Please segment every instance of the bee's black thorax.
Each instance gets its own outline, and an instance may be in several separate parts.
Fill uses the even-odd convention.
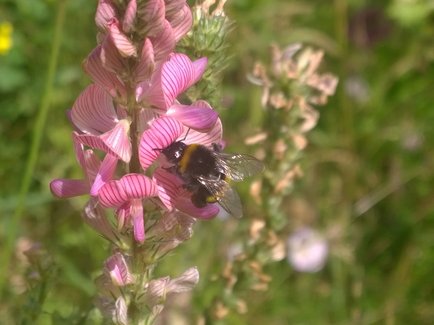
[[[216,163],[216,158],[212,151],[206,147],[198,144],[192,144],[186,146],[184,150],[181,158],[178,162],[178,171],[180,175],[188,178],[191,177],[195,178],[201,176],[211,176],[215,174],[218,175]]]
[[[168,147],[162,150],[161,152],[166,156],[167,160],[171,163],[177,164],[182,158],[184,154],[184,152],[187,146],[184,142],[180,141],[177,141],[172,144]]]

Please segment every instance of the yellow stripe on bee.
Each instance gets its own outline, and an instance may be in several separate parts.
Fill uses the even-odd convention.
[[[215,203],[217,202],[217,198],[213,196],[209,196],[206,198],[206,202],[209,203]]]
[[[191,158],[192,153],[196,150],[197,150],[198,146],[197,144],[191,144],[186,147],[184,151],[181,159],[179,162],[179,169],[181,173],[185,173]]]

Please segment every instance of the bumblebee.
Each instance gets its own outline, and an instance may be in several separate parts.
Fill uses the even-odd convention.
[[[168,170],[177,175],[184,181],[184,186],[191,194],[192,203],[197,207],[201,208],[210,203],[217,203],[232,216],[238,217],[242,217],[242,207],[240,199],[236,191],[229,185],[228,181],[233,181],[237,182],[260,172],[264,169],[263,163],[251,156],[243,154],[233,154],[223,153],[217,145],[213,144],[212,149],[200,144],[187,144],[182,141],[177,141],[161,151],[169,163],[174,164]]]

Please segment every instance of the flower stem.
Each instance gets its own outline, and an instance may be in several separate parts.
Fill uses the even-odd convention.
[[[17,206],[13,215],[6,223],[6,242],[0,257],[0,265],[2,265],[3,272],[0,272],[0,294],[6,294],[4,285],[5,281],[8,277],[8,270],[15,240],[18,233],[18,228],[19,222],[25,210],[26,204],[26,199],[31,183],[37,161],[47,117],[50,106],[50,102],[52,94],[54,79],[58,61],[59,52],[62,36],[67,0],[61,0],[58,5],[54,29],[54,33],[45,85],[43,96],[41,100],[34,127],[30,151],[28,156],[24,173],[21,182]]]

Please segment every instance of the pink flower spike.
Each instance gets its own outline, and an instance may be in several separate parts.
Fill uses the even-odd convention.
[[[85,61],[83,65],[84,70],[92,79],[95,83],[103,88],[114,98],[118,97],[126,99],[126,90],[123,82],[118,79],[116,75],[112,72],[107,70],[103,65],[101,58],[101,46],[98,46],[91,52]]]
[[[146,170],[156,159],[160,153],[160,149],[165,148],[175,141],[180,136],[183,131],[183,127],[181,123],[170,117],[163,117],[153,121],[150,128],[143,132],[140,142],[139,149],[139,158],[142,168]]]
[[[84,195],[89,193],[89,185],[86,181],[82,180],[70,179],[56,179],[50,182],[50,189],[53,195],[60,198],[69,198],[77,196]]]
[[[97,196],[98,194],[99,189],[107,182],[111,180],[116,168],[118,158],[110,154],[107,154],[101,164],[99,169],[91,188],[90,193],[93,196]]]
[[[116,17],[116,9],[111,0],[99,0],[99,1],[95,17],[95,22],[98,27],[102,30],[107,30],[109,21]]]
[[[198,130],[207,130],[214,126],[217,121],[218,117],[218,113],[212,109],[210,105],[204,101],[200,100],[190,105],[186,105],[176,104],[172,105],[167,111],[166,115],[173,117],[179,121],[187,127]]]
[[[129,57],[137,57],[137,50],[132,42],[120,29],[119,23],[117,19],[113,19],[109,24],[109,34],[115,46],[119,52],[121,56],[126,58]]]
[[[123,31],[127,33],[131,31],[135,21],[137,12],[137,1],[135,0],[130,0],[127,7],[125,11],[122,27]]]
[[[151,82],[151,86],[144,95],[149,103],[161,109],[167,109],[173,104],[177,96],[183,92],[197,81],[202,75],[206,66],[207,59],[203,58],[193,62],[184,54],[172,54],[166,62],[161,66],[160,71],[157,70],[153,75]]]
[[[186,4],[186,0],[169,0],[171,1],[166,0],[166,8],[165,6],[166,13],[166,17],[169,17],[169,19],[183,8]]]

